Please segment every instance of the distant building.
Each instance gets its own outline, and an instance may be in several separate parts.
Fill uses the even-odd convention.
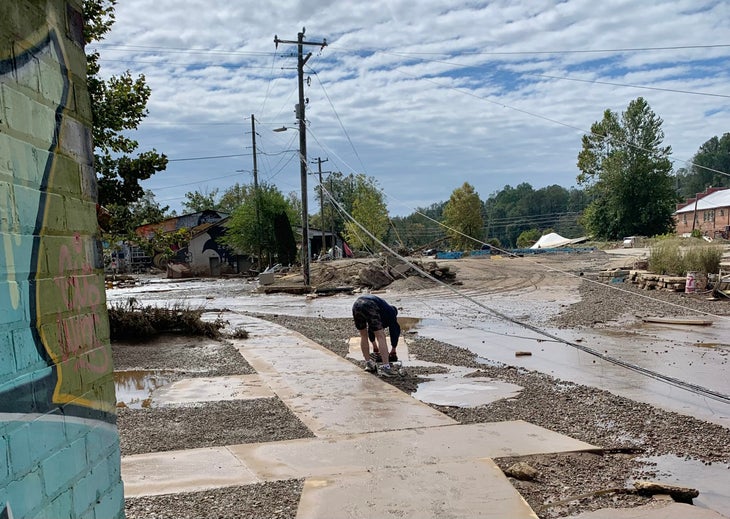
[[[349,248],[343,239],[338,234],[310,227],[308,230],[309,253],[312,258],[320,257],[320,253],[330,254],[329,259],[338,259],[344,256],[352,255],[348,254]],[[294,231],[297,241],[297,246],[301,245],[302,230],[302,226],[296,226]],[[340,251],[338,257],[335,257],[338,250]]]
[[[229,218],[225,218],[217,222],[208,224],[203,224],[195,228],[187,247],[181,249],[176,257],[188,264],[193,275],[218,277],[225,274],[246,273],[254,266],[255,262],[249,255],[241,255],[223,243],[222,239],[227,231]]]
[[[677,209],[673,215],[676,226],[677,235],[690,235],[694,230],[698,230],[702,235],[712,238],[730,238],[730,188],[708,188],[704,193],[698,193],[696,197],[689,198],[684,202],[677,205]]]
[[[154,234],[161,232],[172,232],[184,228],[193,230],[200,225],[218,222],[230,216],[229,214],[213,210],[205,210],[199,212],[178,216],[168,218],[160,222],[143,225],[136,228],[135,233],[142,238],[150,239]]]
[[[227,221],[229,214],[213,210],[206,210],[199,212],[168,218],[159,222],[140,226],[135,229],[135,234],[139,237],[139,241],[149,240],[156,234],[173,232],[183,229],[189,229],[191,238],[189,243],[177,250],[173,262],[188,264],[191,271],[196,266],[198,275],[218,275],[229,272],[242,272],[238,269],[239,257],[232,253],[223,251],[223,245],[216,240],[226,231],[222,225],[208,232],[209,227]],[[105,262],[106,271],[116,273],[141,272],[153,267],[163,269],[167,268],[167,258],[161,253],[150,257],[143,249],[133,242],[124,241],[117,244],[106,254],[109,260]],[[190,264],[194,260],[196,264]]]

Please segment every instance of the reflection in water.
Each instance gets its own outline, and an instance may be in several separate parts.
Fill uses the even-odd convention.
[[[155,370],[130,370],[128,371],[115,371],[114,375],[117,404],[118,407],[124,407],[137,408],[150,407],[151,403],[151,396],[153,391],[170,383],[172,380],[171,372]]]
[[[417,327],[420,323],[422,319],[418,318],[410,317],[402,317],[400,315],[397,319],[399,325],[400,325],[402,333],[405,333],[410,331]]]

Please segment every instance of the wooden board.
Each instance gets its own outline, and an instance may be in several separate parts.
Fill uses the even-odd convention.
[[[687,318],[679,317],[673,318],[651,317],[641,319],[647,323],[669,324],[682,325],[695,325],[708,326],[713,324],[713,321],[709,320],[700,319],[694,318]]]

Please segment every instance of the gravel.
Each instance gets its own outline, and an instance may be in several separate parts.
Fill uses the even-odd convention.
[[[565,309],[551,324],[561,328],[602,325],[614,321],[623,321],[627,319],[653,317],[720,315],[730,315],[730,304],[726,299],[709,300],[710,293],[699,293],[689,294],[659,290],[645,290],[632,283],[622,283],[618,285],[608,285],[586,279],[579,287],[581,300]]]
[[[518,397],[474,408],[432,406],[462,423],[525,420],[603,448],[604,453],[557,454],[495,460],[503,470],[517,461],[526,461],[540,472],[533,482],[511,480],[540,518],[550,519],[607,507],[630,507],[646,503],[650,499],[625,491],[630,481],[652,475],[652,468],[639,460],[638,456],[673,454],[710,463],[730,463],[730,429],[622,398],[601,390],[556,379],[548,375],[509,366],[484,366],[470,351],[413,334],[409,336],[409,351],[421,360],[473,368],[471,376],[492,378],[517,384],[524,388]],[[277,397],[233,403],[211,403],[176,408],[120,409],[119,424],[123,454],[234,443],[266,441],[313,436]],[[147,517],[295,517],[302,481],[292,480],[192,493],[127,499],[126,512],[128,519]],[[593,283],[581,283],[581,302],[566,308],[554,323],[562,327],[591,326],[637,315],[667,315],[667,304],[650,302],[632,293],[642,293],[637,287],[623,286],[633,294],[629,296]],[[144,350],[114,345],[115,362],[122,366],[147,367],[150,362],[160,369],[172,366],[194,373],[209,362],[227,372],[250,373],[245,361],[236,367],[228,366],[226,345],[194,354],[207,356],[205,363],[198,359],[192,365],[179,358],[196,350],[189,344],[145,357]],[[297,331],[345,358],[348,340],[354,330],[351,319],[306,318],[278,315],[257,316]],[[654,291],[652,297],[671,300],[716,314],[727,314],[726,307],[702,298]],[[384,380],[409,393],[426,377],[442,368],[409,368],[407,377]],[[678,309],[674,315],[685,314]]]
[[[119,409],[117,420],[120,432],[120,442],[122,455],[138,454],[174,450],[287,440],[314,436],[311,432],[277,397],[264,399],[209,402],[194,405],[156,408]]]

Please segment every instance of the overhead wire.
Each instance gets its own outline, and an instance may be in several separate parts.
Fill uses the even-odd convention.
[[[503,103],[493,101],[466,91],[452,87],[447,87],[454,90],[486,101],[510,109],[535,117],[578,130],[585,133],[585,130],[563,123],[559,121],[510,106]],[[461,294],[456,290],[456,293],[468,299],[479,306],[505,319],[515,323],[542,334],[564,343],[569,344],[568,342],[558,337],[553,337],[543,331],[536,328],[531,328],[531,325],[514,320],[503,314],[478,303],[467,295]],[[224,158],[249,155],[251,154],[237,154],[233,155],[204,157],[199,157],[184,159],[173,159],[170,161],[199,160],[204,160],[216,158]],[[652,376],[652,374],[658,376],[666,381],[670,383],[675,382],[680,382],[680,387],[687,388],[687,384],[675,379],[668,378],[652,372],[643,373]],[[726,400],[728,399],[727,395],[715,394],[713,396],[712,392],[706,393],[710,390],[708,390],[699,386],[695,386],[694,389],[698,391],[704,391],[707,396],[714,397],[721,397]],[[396,254],[384,244],[378,240],[363,227],[359,223],[355,221],[355,224],[359,227],[372,238],[379,242],[381,245],[392,253]],[[602,358],[607,357],[597,352],[589,348],[587,349],[578,344],[570,344],[573,346],[583,349],[589,353],[596,355]],[[607,358],[603,359],[617,364],[622,365],[622,361],[618,359],[612,359]],[[707,170],[722,174],[728,175],[730,174],[720,171],[714,170],[710,168],[703,168]],[[641,372],[642,368],[632,365],[626,365],[630,368]],[[321,85],[321,80],[316,72],[315,74]],[[338,115],[336,114],[338,120],[343,127],[342,122]],[[443,285],[453,290],[454,289],[448,285],[444,284]],[[330,103],[332,105],[331,99],[329,97],[325,92]],[[441,283],[440,280],[430,277],[434,280]],[[437,84],[439,83],[426,78],[424,78]],[[422,275],[430,276],[422,271]],[[682,161],[691,164],[693,164],[690,161]],[[348,134],[348,140],[352,143]],[[337,203],[333,198],[333,203],[337,204]],[[424,216],[427,216],[422,213],[418,213]],[[361,162],[358,154],[358,160]],[[347,215],[352,219],[351,215]],[[340,206],[340,211],[343,211]],[[703,167],[698,165],[696,166]]]
[[[730,396],[701,386],[683,381],[613,357],[576,342],[567,340],[528,323],[518,320],[485,305],[470,296],[439,280],[394,251],[371,233],[348,213],[332,196],[323,184],[320,184],[320,192],[330,198],[330,203],[337,207],[341,213],[345,214],[353,224],[359,228],[373,240],[386,250],[406,263],[420,274],[445,287],[457,295],[466,299],[478,307],[504,320],[523,327],[548,338],[573,347],[603,360],[666,383],[722,402],[730,403]],[[485,243],[480,240],[466,235],[455,229],[449,230],[480,243]],[[443,225],[422,212],[417,213],[441,225]],[[683,308],[681,305],[674,305]]]
[[[598,351],[585,345],[572,341],[567,340],[552,333],[503,313],[485,305],[476,299],[433,276],[389,247],[375,236],[340,206],[340,210],[348,215],[349,219],[376,243],[420,274],[484,310],[503,320],[530,330],[542,336],[573,347],[602,360],[622,367],[679,388],[725,403],[730,403],[730,395],[672,377],[623,360]],[[331,198],[332,204],[341,205],[335,199]]]

